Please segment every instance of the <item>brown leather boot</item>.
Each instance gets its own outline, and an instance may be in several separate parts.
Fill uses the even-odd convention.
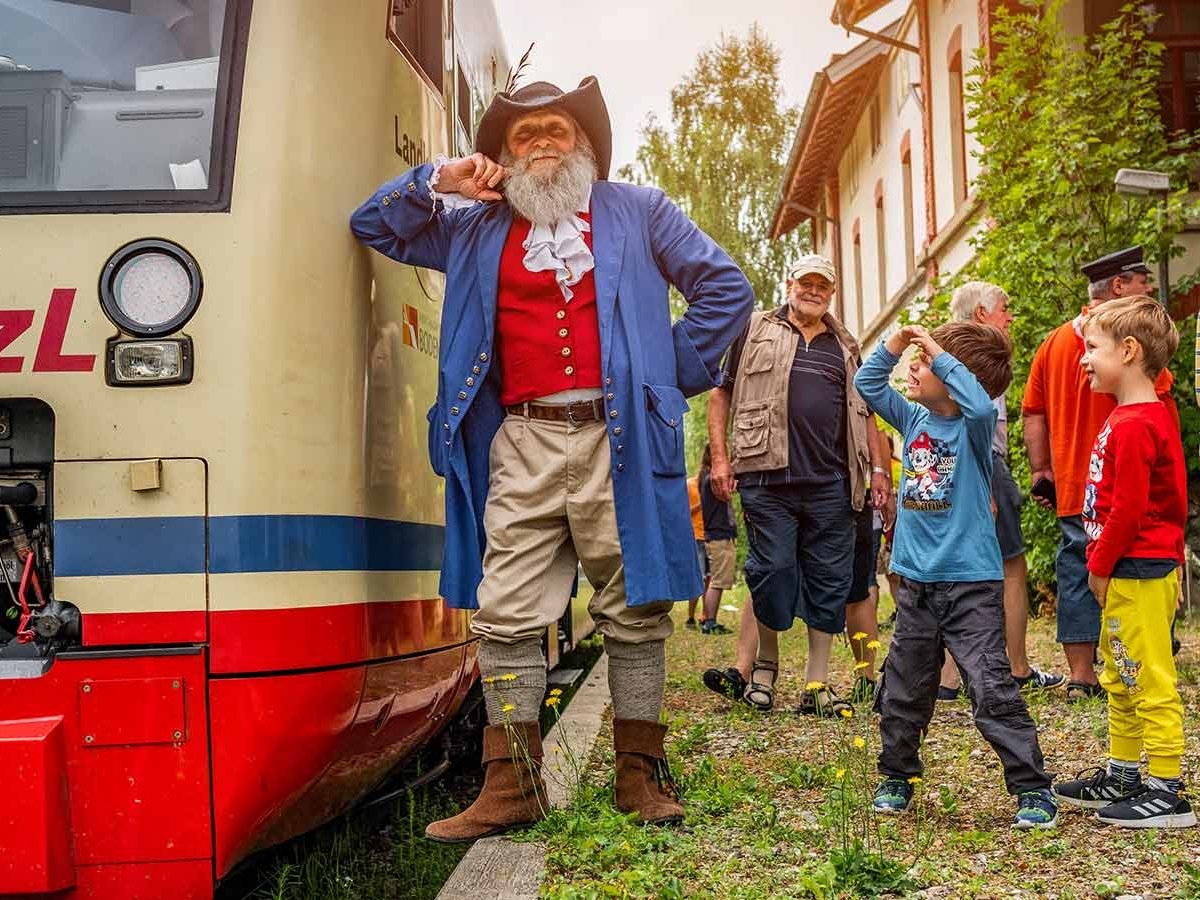
[[[657,824],[677,824],[683,821],[685,809],[678,801],[678,792],[669,770],[663,744],[666,726],[653,721],[627,719],[614,721],[614,748],[616,752],[616,775],[615,798],[617,807],[624,812],[637,812],[642,822]]]
[[[485,767],[485,781],[482,790],[472,805],[458,815],[428,824],[425,833],[427,838],[442,843],[464,843],[538,821],[546,816],[549,806],[541,771],[543,753],[539,723],[532,721],[489,726],[484,729],[482,761]]]

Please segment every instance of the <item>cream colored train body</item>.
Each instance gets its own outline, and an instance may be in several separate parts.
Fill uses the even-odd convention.
[[[380,182],[435,155],[467,151],[473,125],[510,67],[490,0],[0,0],[0,491],[10,490],[0,523],[0,554],[11,590],[0,592],[0,762],[29,772],[28,784],[62,784],[61,795],[29,786],[5,803],[19,812],[0,840],[0,895],[95,897],[208,896],[213,884],[249,853],[325,822],[359,800],[407,756],[438,733],[461,703],[476,669],[466,613],[445,609],[436,594],[442,535],[442,486],[426,459],[424,415],[435,394],[441,275],[393,263],[356,245],[347,228],[348,213]],[[44,594],[20,583],[26,559]]]

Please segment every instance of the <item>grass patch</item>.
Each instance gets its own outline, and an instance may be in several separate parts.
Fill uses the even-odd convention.
[[[435,897],[466,851],[466,846],[437,844],[424,839],[423,832],[427,823],[459,811],[461,804],[444,786],[434,786],[401,796],[390,810],[373,811],[342,821],[268,853],[218,891],[218,900],[397,900],[430,900]]]
[[[1134,835],[1097,826],[1089,815],[1063,809],[1056,832],[1018,833],[1009,828],[1016,801],[1005,792],[1001,764],[973,727],[969,703],[939,703],[922,753],[926,780],[918,787],[922,811],[864,827],[849,820],[874,788],[879,722],[863,707],[852,721],[819,721],[787,712],[801,700],[805,644],[802,627],[783,634],[776,710],[767,716],[723,700],[704,689],[698,676],[706,667],[731,665],[735,638],[707,636],[680,628],[668,644],[668,752],[688,810],[683,829],[642,828],[612,809],[612,737],[603,731],[586,768],[586,785],[574,807],[556,813],[532,833],[549,848],[544,896],[555,898],[709,897],[730,900],[928,896],[940,899],[1027,897],[1076,900],[1127,894],[1200,900],[1200,831]],[[1072,706],[1059,691],[1029,700],[1049,770],[1062,777],[1103,762],[1107,741],[1106,709],[1102,700]],[[1038,667],[1062,671],[1061,649],[1053,641],[1053,621],[1035,619],[1030,625],[1030,657]],[[1200,721],[1189,712],[1200,707],[1194,678],[1183,683],[1187,736],[1184,772],[1200,773]],[[835,646],[831,684],[845,697],[854,674],[849,646],[841,640]],[[1182,670],[1200,671],[1195,624],[1180,622]],[[744,588],[733,593],[733,602],[745,602]]]

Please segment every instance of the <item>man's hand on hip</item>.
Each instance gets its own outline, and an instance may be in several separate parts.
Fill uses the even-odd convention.
[[[1099,606],[1103,609],[1106,603],[1107,592],[1110,579],[1089,573],[1088,580],[1089,587],[1092,591]]]
[[[495,189],[508,174],[504,167],[480,153],[476,153],[471,156],[453,159],[443,164],[438,174],[438,180],[434,187],[435,192],[446,194],[456,193],[468,198],[489,201],[503,200],[502,195]]]
[[[731,465],[728,460],[714,460],[711,469],[711,486],[714,496],[722,502],[729,502],[736,487],[736,480]]]

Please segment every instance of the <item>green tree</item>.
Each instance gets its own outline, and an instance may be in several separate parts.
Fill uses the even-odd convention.
[[[795,232],[779,241],[769,241],[770,223],[781,185],[786,151],[799,119],[797,109],[784,103],[779,72],[779,52],[755,25],[744,38],[724,36],[700,53],[693,68],[671,92],[670,123],[664,124],[651,114],[645,122],[635,164],[623,167],[618,174],[626,180],[657,185],[732,257],[747,275],[762,307],[781,303],[784,268],[807,244],[807,238]],[[695,468],[707,436],[706,405],[703,398],[693,402],[686,428],[689,468]],[[674,296],[675,313],[683,312],[682,298]]]
[[[1194,136],[1168,135],[1159,114],[1158,83],[1162,46],[1149,38],[1147,12],[1132,4],[1096,35],[1083,39],[1066,34],[1059,19],[1063,0],[1022,0],[1023,11],[999,10],[993,33],[999,50],[990,64],[981,53],[967,86],[967,100],[983,166],[975,185],[987,219],[973,240],[977,256],[955,279],[980,278],[1003,286],[1010,295],[1016,319],[1013,328],[1015,358],[1013,386],[1008,395],[1011,446],[1019,480],[1028,488],[1028,473],[1020,425],[1019,403],[1033,354],[1048,332],[1076,314],[1087,301],[1087,284],[1079,264],[1127,245],[1142,244],[1152,258],[1183,253],[1175,240],[1193,209],[1187,200],[1188,182],[1198,163]],[[1027,503],[1024,522],[1033,578],[1045,585],[1053,580],[1053,550],[1058,530],[1051,514]],[[1173,364],[1188,460],[1195,467],[1200,416],[1191,395],[1191,340],[1184,340]],[[1169,171],[1175,191],[1164,204],[1152,198],[1128,198],[1114,193],[1114,177],[1121,166]],[[1192,272],[1175,282],[1175,291],[1188,289],[1200,279]],[[944,309],[951,284],[943,285],[933,307]]]

